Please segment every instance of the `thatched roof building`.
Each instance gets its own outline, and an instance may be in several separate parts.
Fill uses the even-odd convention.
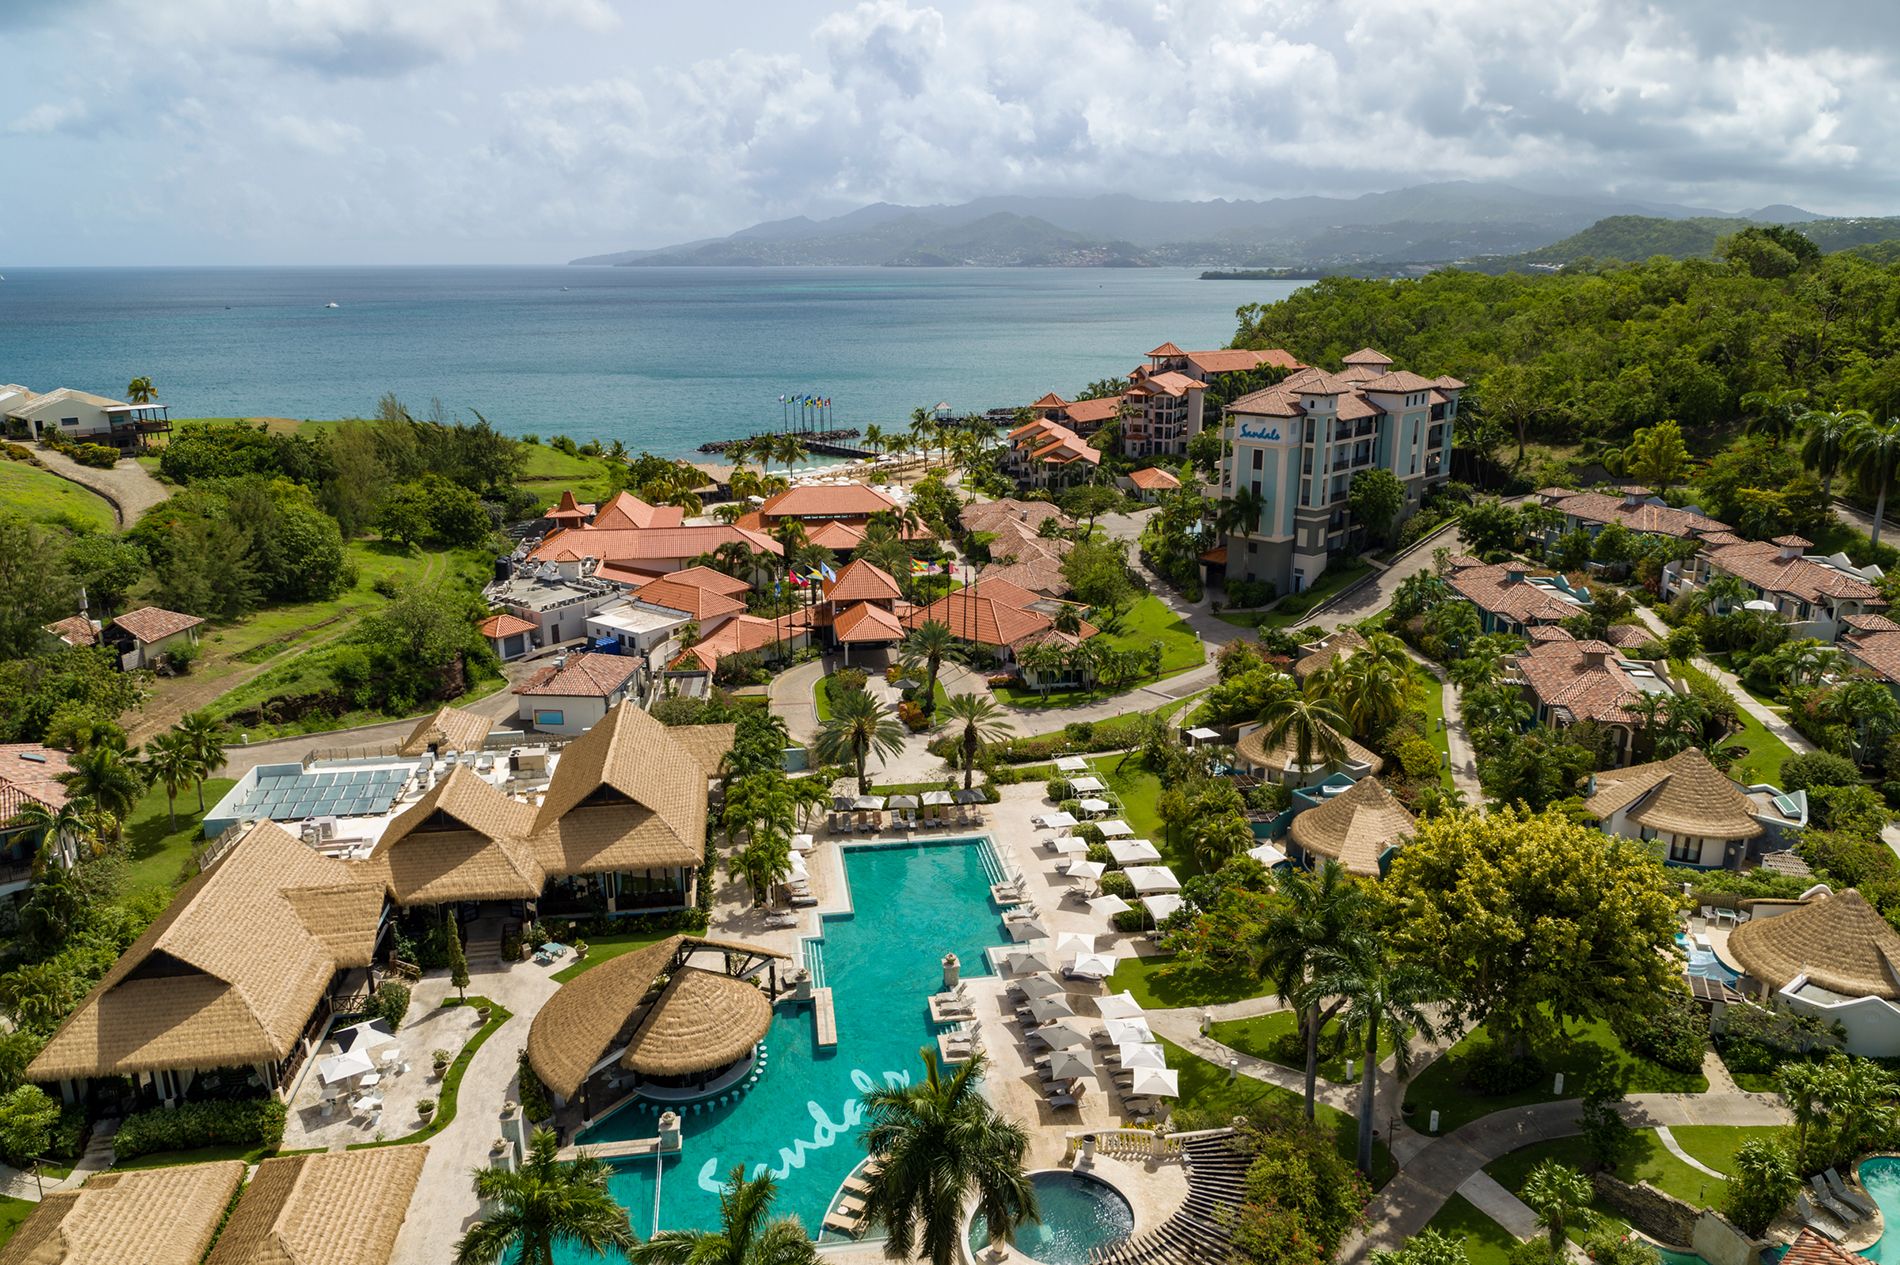
[[[419,1145],[279,1157],[261,1163],[222,1231],[205,1265],[388,1265],[429,1150]]]
[[[244,1177],[244,1163],[231,1161],[97,1174],[77,1189],[48,1192],[0,1251],[0,1265],[197,1265],[211,1244],[225,1212]]]
[[[1678,836],[1741,841],[1759,836],[1765,831],[1748,797],[1697,748],[1689,748],[1666,760],[1595,773],[1595,791],[1585,800],[1585,808],[1607,822],[1620,818],[1642,828]]]
[[[366,866],[383,881],[398,904],[409,906],[468,900],[537,899],[547,879],[531,843],[536,809],[500,792],[464,763],[456,767],[386,827]]]
[[[1378,773],[1384,767],[1382,758],[1347,735],[1340,735],[1346,752],[1343,760],[1327,761],[1321,758],[1319,763],[1304,771],[1298,769],[1296,744],[1291,733],[1277,743],[1268,746],[1269,729],[1263,725],[1241,736],[1235,746],[1236,755],[1243,762],[1266,773],[1273,780],[1298,784],[1317,780],[1323,774],[1341,770],[1351,771],[1357,776]]]
[[[1749,975],[1778,991],[1798,977],[1844,998],[1874,998],[1900,1003],[1900,937],[1856,890],[1851,889],[1807,902],[1791,912],[1772,917],[1756,917],[1736,928],[1728,937],[1728,951]]]
[[[535,1015],[526,1048],[532,1069],[552,1093],[569,1100],[580,1092],[591,1070],[620,1048],[619,1067],[651,1077],[683,1077],[724,1068],[742,1059],[765,1034],[771,1020],[771,1001],[748,977],[772,959],[787,960],[787,955],[760,946],[679,934],[595,966],[566,983]],[[706,967],[716,956],[717,970]],[[711,951],[694,966],[701,951]]]
[[[290,1057],[340,970],[370,965],[377,940],[384,901],[382,885],[356,867],[324,857],[271,822],[255,824],[220,860],[189,882],[60,1027],[27,1069],[30,1080],[49,1081],[256,1066],[274,1082],[278,1064]]]
[[[421,756],[431,750],[468,752],[481,750],[492,727],[492,722],[486,717],[471,711],[446,705],[419,722],[398,748],[398,754],[407,757]]]
[[[1350,788],[1293,817],[1289,831],[1291,839],[1310,857],[1336,860],[1351,873],[1379,876],[1381,855],[1415,833],[1416,820],[1375,777],[1369,776],[1357,780]]]

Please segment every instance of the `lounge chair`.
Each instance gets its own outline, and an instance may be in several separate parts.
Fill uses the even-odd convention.
[[[1821,1175],[1817,1174],[1809,1179],[1815,1202],[1848,1227],[1862,1218],[1860,1212],[1834,1196]]]
[[[873,1188],[869,1182],[856,1176],[851,1176],[846,1178],[842,1184],[844,1190],[861,1197],[869,1194]]]
[[[864,1220],[861,1213],[854,1215],[841,1212],[830,1212],[823,1220],[823,1228],[840,1232],[855,1238],[860,1236],[863,1230]]]
[[[1798,1214],[1806,1225],[1832,1241],[1839,1242],[1844,1236],[1844,1227],[1838,1226],[1833,1217],[1819,1214],[1804,1192],[1797,1191],[1795,1201]]]
[[[1061,1092],[1048,1095],[1047,1100],[1052,1108],[1063,1109],[1079,1107],[1082,1091],[1081,1087],[1078,1083],[1073,1092]]]
[[[1826,1169],[1821,1175],[1836,1199],[1858,1210],[1865,1216],[1872,1216],[1876,1211],[1876,1205],[1867,1197],[1852,1189],[1834,1169]]]

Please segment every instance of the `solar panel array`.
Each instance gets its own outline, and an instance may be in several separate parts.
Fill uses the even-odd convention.
[[[263,775],[235,808],[238,816],[286,821],[328,816],[371,816],[385,814],[395,802],[411,773],[407,767],[352,771]]]

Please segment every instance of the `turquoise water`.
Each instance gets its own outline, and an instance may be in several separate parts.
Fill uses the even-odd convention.
[[[1065,1172],[1040,1172],[1033,1176],[1042,1221],[1017,1233],[1015,1250],[1045,1265],[1088,1265],[1092,1250],[1125,1240],[1133,1231],[1133,1211],[1125,1198],[1111,1186],[1085,1175]],[[983,1252],[990,1244],[985,1221],[980,1215],[973,1221],[969,1241],[973,1252]]]
[[[1740,979],[1740,973],[1729,967],[1711,951],[1706,951],[1690,945],[1686,935],[1678,933],[1676,937],[1677,943],[1687,951],[1686,974],[1733,984]]]
[[[918,1051],[935,1040],[926,997],[941,988],[943,952],[955,951],[967,977],[988,974],[985,948],[1009,939],[989,898],[980,840],[954,840],[843,851],[855,912],[825,918],[822,952],[826,982],[833,990],[839,1044],[832,1050],[816,1050],[811,1006],[779,1006],[766,1039],[767,1064],[759,1083],[733,1104],[683,1114],[683,1150],[658,1162],[657,1228],[715,1228],[718,1224],[718,1188],[735,1165],[771,1170],[780,1184],[776,1212],[797,1214],[815,1235],[840,1183],[865,1156],[858,1138],[862,1126],[861,1094],[874,1086],[909,1083],[923,1072]],[[610,1184],[643,1239],[655,1229],[655,1159],[618,1164]],[[581,1144],[654,1136],[657,1121],[651,1108],[625,1107],[578,1137]],[[578,1265],[591,1258],[569,1255],[563,1265]]]
[[[1857,1170],[1858,1180],[1881,1210],[1886,1228],[1880,1239],[1858,1254],[1880,1265],[1900,1265],[1900,1190],[1900,1159],[1888,1156],[1877,1156],[1864,1161]]]
[[[371,413],[381,393],[392,390],[420,415],[437,396],[452,413],[479,410],[505,432],[619,439],[631,448],[683,456],[706,441],[780,425],[782,394],[828,395],[838,426],[891,425],[943,400],[963,412],[1026,403],[1053,389],[1069,395],[1090,381],[1125,373],[1163,340],[1192,349],[1223,346],[1235,335],[1237,305],[1282,298],[1295,282],[1204,282],[1184,269],[611,268],[505,267],[62,269],[8,267],[0,292],[0,380],[46,390],[67,385],[118,397],[133,374],[150,375],[174,418],[217,416],[347,417]]]

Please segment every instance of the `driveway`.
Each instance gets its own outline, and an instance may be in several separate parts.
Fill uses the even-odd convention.
[[[35,448],[35,455],[50,472],[95,492],[112,505],[122,528],[131,526],[149,509],[168,498],[171,490],[134,460],[121,458],[110,470],[84,466],[52,448]]]

